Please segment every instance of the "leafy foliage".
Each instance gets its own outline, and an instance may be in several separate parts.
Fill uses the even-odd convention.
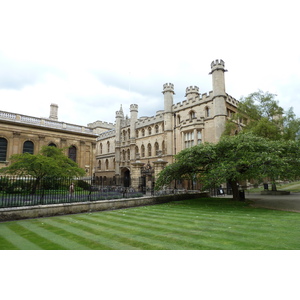
[[[156,184],[157,190],[169,184],[175,179],[198,179],[204,184],[204,188],[214,187],[228,181],[232,185],[234,199],[238,199],[238,181],[254,179],[261,179],[267,177],[272,178],[273,182],[277,179],[296,179],[300,174],[300,154],[299,150],[300,143],[297,141],[274,141],[257,136],[251,133],[241,133],[237,136],[223,137],[218,144],[204,143],[182,151],[176,156],[176,162],[167,166],[159,175]]]
[[[32,190],[33,194],[42,178],[49,177],[58,177],[56,178],[65,177],[82,176],[86,173],[83,169],[79,168],[75,162],[64,155],[63,150],[55,147],[44,146],[38,154],[34,155],[28,153],[18,154],[12,155],[10,159],[11,163],[8,167],[1,169],[0,172],[6,174],[24,176],[31,176],[37,180]]]
[[[283,108],[279,106],[279,102],[275,99],[277,95],[259,90],[258,91],[250,94],[246,97],[241,98],[238,107],[238,112],[233,119],[235,122],[228,122],[224,135],[229,135],[234,131],[236,121],[242,118],[247,118],[247,124],[243,124],[243,131],[250,132],[262,137],[274,140],[293,140],[297,139],[300,131],[300,119],[295,116],[292,108],[285,112]]]

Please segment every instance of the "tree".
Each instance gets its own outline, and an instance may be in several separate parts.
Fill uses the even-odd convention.
[[[222,137],[218,144],[207,143],[201,144],[181,151],[176,157],[176,162],[167,166],[159,175],[156,181],[156,189],[159,189],[166,185],[170,184],[174,179],[196,178],[202,182],[205,188],[215,187],[225,182],[230,183],[233,193],[233,198],[239,200],[238,182],[253,179],[262,179],[266,177],[271,177],[273,182],[278,179],[296,179],[300,174],[300,152],[297,150],[300,145],[299,141],[288,141],[290,142],[274,141],[256,136],[251,133],[241,133],[236,136]]]
[[[285,112],[283,108],[279,106],[279,102],[276,99],[276,95],[271,93],[258,90],[258,91],[250,94],[246,97],[241,97],[238,107],[238,112],[233,119],[234,122],[229,122],[223,135],[230,135],[235,127],[238,120],[243,119],[247,119],[246,125],[245,122],[241,129],[247,132],[251,132],[259,136],[274,140],[294,140],[298,137],[300,130],[300,119],[295,116],[292,108]]]
[[[63,150],[55,147],[48,146],[44,146],[38,154],[34,155],[27,153],[19,154],[15,154],[10,157],[11,164],[7,167],[1,169],[0,172],[6,174],[22,176],[28,175],[35,178],[35,184],[33,185],[32,192],[34,194],[39,184],[43,178],[48,177],[54,177],[58,178],[63,177],[68,177],[81,176],[85,175],[85,171],[81,168],[80,169],[75,162],[64,155]]]

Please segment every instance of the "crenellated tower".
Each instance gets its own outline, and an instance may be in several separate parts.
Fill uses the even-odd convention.
[[[197,86],[190,86],[186,88],[186,92],[185,97],[188,99],[186,100],[194,99],[198,97],[199,97],[200,93],[199,92],[199,87]]]
[[[215,132],[215,141],[219,141],[220,138],[225,129],[227,114],[226,103],[227,95],[225,91],[225,78],[224,73],[228,71],[225,68],[225,64],[223,60],[216,59],[211,64],[211,70],[210,74],[212,75],[213,95],[213,113]]]
[[[116,121],[115,128],[116,134],[115,139],[115,153],[116,169],[115,171],[116,175],[120,175],[120,154],[121,136],[121,126],[122,122],[124,119],[124,115],[122,107],[122,104],[119,111],[116,111]]]
[[[136,140],[136,124],[138,117],[138,105],[136,104],[131,104],[130,107],[130,159],[133,160],[135,159],[135,152]]]
[[[167,83],[163,85],[163,89],[162,93],[164,94],[164,123],[165,139],[169,142],[166,145],[165,153],[168,155],[173,155],[173,129],[174,125],[173,120],[174,122],[173,113],[173,97],[175,93],[174,90],[174,84],[170,83]]]

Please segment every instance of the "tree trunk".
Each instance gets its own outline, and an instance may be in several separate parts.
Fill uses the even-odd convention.
[[[33,183],[31,194],[34,195],[35,195],[37,188],[40,182],[41,178],[37,177],[39,178],[36,178],[36,179]]]
[[[230,186],[231,185],[233,196],[233,200],[238,200],[236,201],[240,200],[239,189],[239,188],[238,184],[236,180],[232,181],[229,181]]]

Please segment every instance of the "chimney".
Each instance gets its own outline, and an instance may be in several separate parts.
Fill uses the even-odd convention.
[[[50,106],[50,115],[49,119],[57,121],[58,119],[58,106],[57,104],[53,104],[53,102]]]

